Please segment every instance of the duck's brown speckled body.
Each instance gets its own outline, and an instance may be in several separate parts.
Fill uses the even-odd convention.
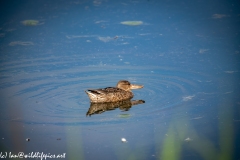
[[[101,103],[112,102],[116,102],[133,98],[134,95],[133,94],[131,90],[132,89],[139,89],[144,87],[142,85],[138,85],[132,84],[128,81],[124,80],[120,80],[117,85],[116,87],[109,87],[101,89],[90,89],[86,91],[85,91],[88,95],[92,103]]]

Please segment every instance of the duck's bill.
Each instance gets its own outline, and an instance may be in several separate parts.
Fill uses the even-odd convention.
[[[141,85],[131,84],[131,89],[138,89],[143,88],[143,85]]]

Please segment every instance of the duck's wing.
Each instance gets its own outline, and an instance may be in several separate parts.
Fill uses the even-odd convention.
[[[104,94],[113,93],[120,92],[123,90],[115,87],[106,87],[108,88],[98,89],[89,89],[88,92],[91,92],[93,94]]]

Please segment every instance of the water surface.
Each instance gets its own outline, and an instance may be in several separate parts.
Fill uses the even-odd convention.
[[[1,7],[3,12],[6,7],[10,8],[1,19],[0,34],[0,102],[1,110],[0,115],[1,139],[0,148],[2,152],[11,152],[16,154],[21,151],[27,154],[33,152],[40,152],[54,154],[61,154],[66,153],[66,159],[200,159],[239,159],[239,104],[239,27],[239,3],[233,0],[231,5],[226,1],[222,1],[217,4],[212,2],[196,2],[140,1],[70,1],[57,3],[45,1],[37,2],[26,1],[16,7],[7,2]],[[101,88],[115,86],[122,79],[138,84],[144,85],[143,89],[133,91],[135,96],[132,100],[145,100],[144,104],[133,106],[127,111],[117,109],[86,117],[90,104],[88,97],[84,91],[90,88]],[[140,25],[121,25],[127,21],[142,21]],[[21,22],[34,19],[37,25],[25,25]],[[127,139],[128,143],[122,143],[121,138]]]

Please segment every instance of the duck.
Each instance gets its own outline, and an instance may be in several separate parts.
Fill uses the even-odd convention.
[[[85,91],[86,93],[89,97],[91,103],[102,103],[111,102],[115,102],[132,99],[134,95],[132,91],[130,90],[135,89],[139,89],[143,88],[143,85],[131,84],[129,81],[125,80],[121,80],[117,83],[116,87],[109,87],[97,89],[89,89]]]

